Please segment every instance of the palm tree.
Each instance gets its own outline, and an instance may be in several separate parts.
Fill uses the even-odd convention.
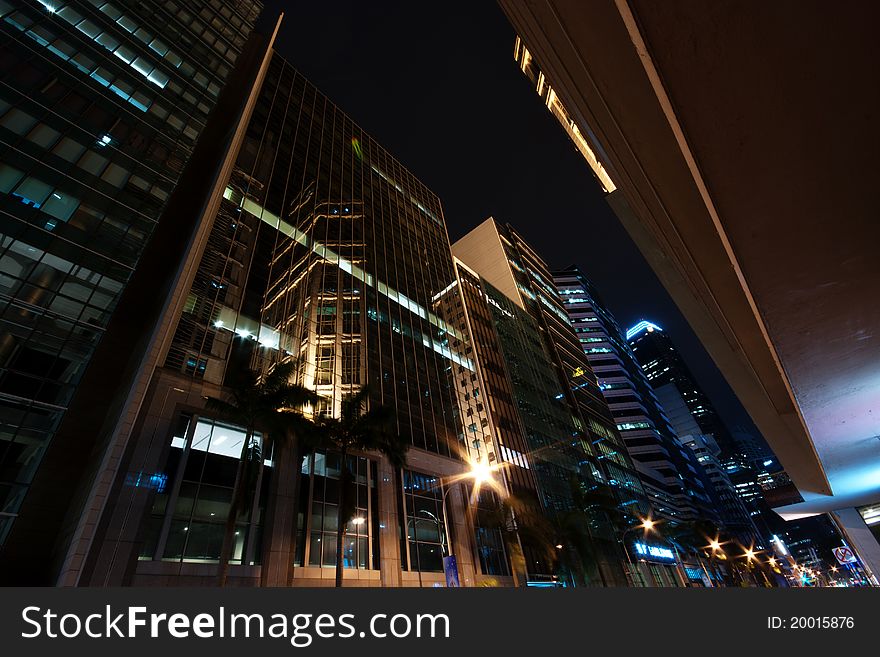
[[[336,560],[336,586],[341,588],[343,577],[343,545],[346,527],[354,516],[356,505],[352,491],[348,490],[354,479],[347,462],[349,454],[354,451],[361,452],[378,451],[389,459],[391,465],[398,469],[404,467],[409,443],[395,430],[395,418],[393,410],[386,406],[375,405],[367,407],[371,390],[365,385],[360,390],[342,398],[340,418],[324,417],[317,420],[317,438],[314,443],[315,447],[322,447],[339,453],[341,462],[337,525]]]
[[[258,427],[265,432],[269,439],[290,435],[291,424],[301,425],[304,420],[300,410],[307,404],[316,401],[315,393],[301,386],[289,382],[297,364],[289,361],[284,363],[276,364],[268,374],[264,375],[248,369],[240,371],[233,376],[229,386],[230,400],[209,398],[206,406],[229,420],[245,427],[246,433],[238,463],[232,497],[227,517],[218,566],[218,586],[225,586],[228,576],[229,562],[234,546],[235,527],[248,499],[255,491],[255,484],[260,480],[266,448],[254,440],[254,434]]]
[[[545,511],[537,497],[527,497],[511,494],[504,498],[497,499],[494,508],[482,514],[481,519],[484,527],[500,531],[511,556],[515,556],[522,561],[522,568],[527,572],[523,551],[528,551],[531,558],[542,562],[545,568],[556,573],[559,578],[568,580],[575,585],[588,585],[597,566],[597,556],[586,518],[578,506],[564,511]]]

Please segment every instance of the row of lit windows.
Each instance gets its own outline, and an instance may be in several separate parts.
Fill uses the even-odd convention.
[[[178,110],[170,112],[141,89],[103,67],[62,39],[57,38],[43,25],[33,26],[33,21],[20,11],[4,16],[6,22],[16,27],[52,53],[73,66],[132,105],[145,112],[149,111],[168,123],[173,129],[186,135],[190,140],[195,141],[202,126],[196,121],[187,121],[185,116]],[[93,24],[82,20],[76,27],[86,27],[84,33],[137,70],[153,83],[182,97],[201,111],[206,116],[211,108],[204,102],[200,102],[191,92],[181,89],[178,84],[163,74],[141,57],[130,58],[135,54],[131,50],[121,45],[109,33],[97,32],[95,36],[91,35]],[[213,95],[219,94],[220,87],[184,61],[180,70],[189,74]],[[155,50],[165,48],[164,43],[151,37],[149,33],[139,28],[134,33],[143,40],[150,38],[149,45]],[[0,0],[0,17],[11,8],[4,0]],[[80,14],[68,14],[69,20],[75,20]]]
[[[170,78],[150,61],[139,55],[130,48],[120,43],[111,33],[104,31],[90,20],[85,18],[70,6],[59,7],[57,2],[39,1],[52,13],[62,18],[81,32],[102,46],[157,86],[164,89]],[[139,26],[136,22],[109,3],[105,3],[100,9],[122,27],[145,43],[155,52],[166,59],[176,67],[180,66],[182,59],[162,42],[157,39],[153,39],[151,34]]]

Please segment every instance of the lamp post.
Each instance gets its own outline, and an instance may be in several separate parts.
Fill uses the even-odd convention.
[[[752,546],[751,548],[746,549],[743,556],[746,558],[746,569],[748,572],[750,578],[756,587],[761,586],[754,573],[754,565],[757,561],[756,554]]]
[[[647,534],[648,531],[652,530],[656,523],[650,519],[644,519],[641,524],[627,529],[623,531],[620,537],[620,541],[628,560],[630,577],[635,587],[634,565],[629,551],[626,545],[625,540],[626,534],[637,529],[641,529]],[[641,572],[639,569],[639,578],[643,587],[645,583]]]
[[[443,493],[441,497],[441,505],[443,517],[442,521],[429,511],[421,510],[433,522],[437,525],[440,536],[441,557],[447,557],[454,558],[450,536],[447,509],[447,496],[453,488],[453,484],[465,479],[472,479],[478,486],[492,479],[491,475],[493,468],[485,462],[478,461],[471,464],[471,469],[462,476],[456,478],[443,488]],[[456,563],[455,582],[458,579]],[[443,533],[439,531],[442,523]],[[421,586],[421,568],[419,572]],[[447,566],[444,562],[444,573]]]
[[[716,561],[719,551],[724,556],[725,561],[727,557],[722,548],[722,544],[717,538],[710,540],[709,548],[711,549],[710,562],[713,573],[720,582],[719,568]]]

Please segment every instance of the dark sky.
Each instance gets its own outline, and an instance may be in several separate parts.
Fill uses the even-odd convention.
[[[624,328],[647,318],[665,329],[728,425],[744,424],[755,431],[744,410],[639,252],[605,202],[602,190],[581,156],[513,60],[515,33],[497,4],[486,0],[430,2],[396,0],[296,2],[268,1],[267,13],[281,8],[286,14],[276,49],[441,198],[450,238],[453,242],[490,215],[515,227],[554,268],[577,264],[595,281],[606,303]]]

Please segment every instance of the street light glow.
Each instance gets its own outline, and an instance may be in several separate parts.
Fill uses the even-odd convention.
[[[479,461],[471,464],[470,476],[474,479],[475,483],[480,484],[484,483],[490,479],[491,479],[492,467],[486,462]]]

